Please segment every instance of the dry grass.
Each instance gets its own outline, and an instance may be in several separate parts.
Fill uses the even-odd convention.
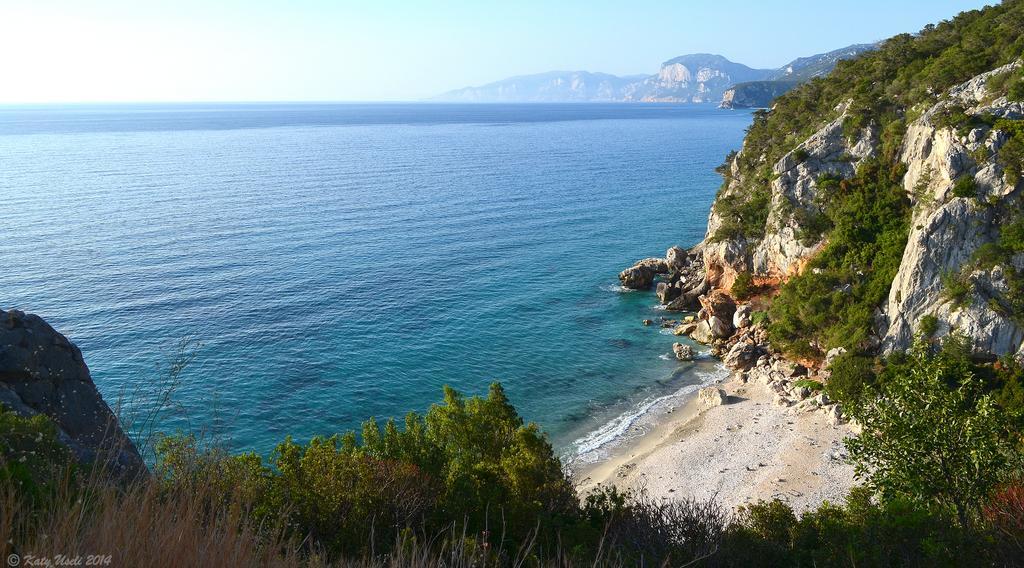
[[[74,483],[65,475],[42,506],[31,506],[11,483],[0,483],[0,552],[5,559],[17,553],[25,566],[30,559],[82,558],[85,563],[91,555],[111,557],[108,565],[101,561],[95,565],[170,568],[187,566],[248,567],[310,567],[333,566],[357,568],[478,568],[490,566],[558,566],[568,568],[578,564],[562,554],[540,561],[535,555],[533,538],[513,550],[493,551],[473,536],[455,528],[435,536],[401,535],[387,554],[369,552],[360,558],[327,559],[313,544],[285,536],[286,513],[282,511],[279,520],[270,524],[256,522],[242,502],[228,502],[204,489],[167,488],[149,479],[122,487],[94,474],[87,479]],[[599,558],[582,564],[589,567],[622,566],[614,551],[605,546]]]
[[[209,565],[231,567],[262,566],[303,566],[297,547],[286,539],[280,527],[261,526],[254,522],[240,502],[211,508],[216,500],[200,491],[188,493],[162,490],[155,482],[143,481],[123,487],[102,480],[97,476],[80,485],[73,484],[66,475],[43,506],[31,507],[11,484],[3,484],[0,495],[0,549],[4,558],[11,554],[41,558],[110,555],[110,566],[129,566],[172,567]]]

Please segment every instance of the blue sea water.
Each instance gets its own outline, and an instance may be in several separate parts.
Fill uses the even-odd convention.
[[[616,274],[638,258],[663,255],[668,245],[692,245],[703,236],[709,206],[720,181],[712,169],[739,145],[751,114],[702,106],[645,105],[219,104],[0,107],[0,306],[38,313],[80,346],[101,392],[110,400],[129,392],[135,405],[151,403],[179,340],[190,336],[200,343],[160,429],[214,430],[237,448],[267,452],[288,433],[298,438],[349,430],[368,417],[400,416],[439,400],[444,383],[470,394],[483,394],[491,381],[501,381],[522,413],[545,428],[561,451],[591,450],[626,430],[651,401],[695,387],[716,370],[709,362],[681,364],[669,358],[674,337],[640,320],[660,317],[652,294],[619,290]]]

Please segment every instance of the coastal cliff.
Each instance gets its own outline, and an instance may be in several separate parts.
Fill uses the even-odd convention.
[[[1024,361],[1024,66],[1015,34],[996,31],[1020,23],[1019,3],[1005,3],[999,7],[966,13],[916,35],[899,35],[852,59],[839,61],[830,76],[810,80],[777,99],[770,110],[757,111],[740,150],[729,155],[718,171],[724,180],[710,211],[705,239],[689,249],[672,247],[664,258],[647,258],[619,274],[624,288],[653,289],[668,311],[685,312],[680,319],[661,322],[677,334],[708,345],[734,373],[735,384],[755,383],[774,392],[774,404],[795,411],[821,412],[833,426],[848,420],[843,408],[860,402],[892,356],[905,354],[919,339],[938,345],[951,338],[962,341],[973,359],[996,372]],[[962,48],[965,40],[979,47],[967,54]]]

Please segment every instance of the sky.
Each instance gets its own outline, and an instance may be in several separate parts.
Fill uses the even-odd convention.
[[[460,87],[483,84],[511,76],[554,70],[587,70],[623,75],[656,72],[662,61],[688,53],[717,53],[752,67],[777,68],[795,58],[911,31],[985,5],[986,1],[950,0],[633,1],[577,0],[459,1],[333,0],[178,0],[170,3],[141,0],[0,0],[0,103],[164,101],[384,101],[417,100]]]

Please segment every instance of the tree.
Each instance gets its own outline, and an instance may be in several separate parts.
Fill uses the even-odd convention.
[[[851,409],[851,413],[863,426],[863,432],[846,442],[858,476],[866,477],[867,485],[886,499],[901,497],[954,510],[961,525],[967,527],[983,501],[991,494],[1006,472],[1013,446],[1007,435],[1009,424],[991,394],[984,393],[983,382],[972,373],[968,347],[963,339],[953,335],[936,354],[921,338],[917,341],[906,364],[899,366],[882,382],[880,396]]]

